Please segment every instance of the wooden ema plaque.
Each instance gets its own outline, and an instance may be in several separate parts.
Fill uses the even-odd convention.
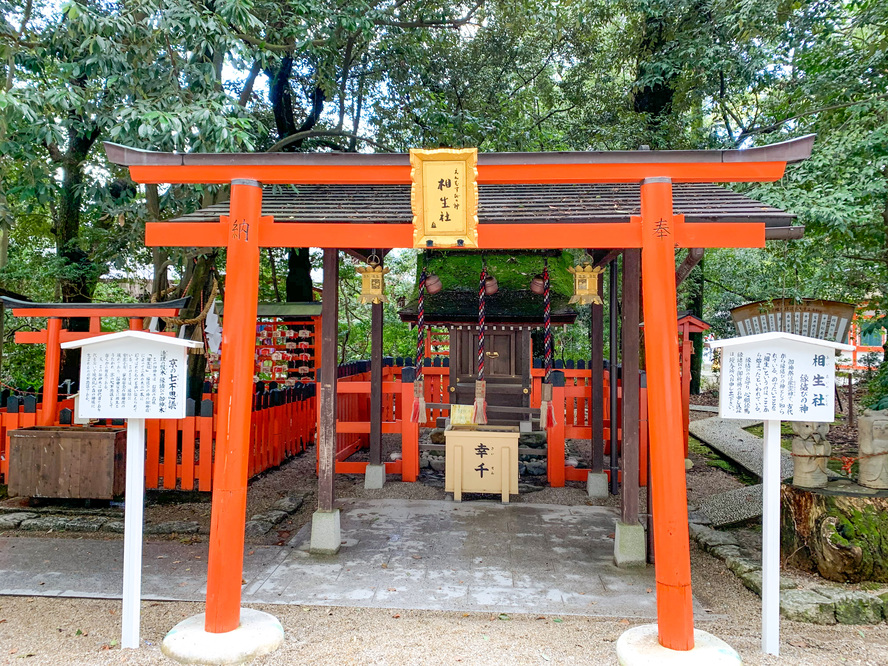
[[[413,214],[413,247],[419,249],[436,247],[459,248],[478,248],[477,228],[478,224],[477,149],[466,149],[410,150],[411,172],[411,203]]]

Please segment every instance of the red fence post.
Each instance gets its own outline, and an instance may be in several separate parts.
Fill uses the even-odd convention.
[[[402,464],[402,482],[416,482],[419,472],[419,423],[412,423],[409,418],[410,408],[413,398],[415,374],[415,369],[411,367],[405,367],[402,372],[401,395],[401,442]]]
[[[555,425],[550,425],[547,429],[547,474],[550,487],[565,487],[565,396],[564,373],[556,370],[551,372],[550,379],[552,386],[552,400],[555,417]]]

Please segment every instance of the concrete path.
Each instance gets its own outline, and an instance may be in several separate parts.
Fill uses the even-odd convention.
[[[391,500],[344,500],[341,505],[343,548],[337,556],[317,557],[307,553],[308,526],[296,535],[289,546],[246,548],[243,595],[244,603],[335,605],[387,608],[568,614],[654,619],[655,615],[654,568],[619,569],[613,565],[613,534],[617,511],[605,507],[514,504],[481,501],[467,502]],[[0,594],[117,598],[121,597],[122,541],[58,538],[0,537]],[[190,546],[172,542],[152,542],[144,545],[143,598],[158,600],[205,600],[207,544]]]

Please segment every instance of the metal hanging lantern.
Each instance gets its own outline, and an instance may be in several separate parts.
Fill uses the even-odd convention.
[[[362,286],[360,300],[361,304],[369,303],[376,304],[388,302],[388,300],[384,293],[385,285],[384,276],[391,270],[381,266],[378,260],[374,261],[374,257],[371,256],[368,267],[357,267],[355,271],[362,276]]]
[[[602,305],[602,300],[598,292],[598,276],[605,270],[602,268],[596,268],[589,264],[584,264],[574,267],[569,267],[568,271],[574,275],[574,295],[570,298],[569,303],[577,303],[581,305],[591,304]]]

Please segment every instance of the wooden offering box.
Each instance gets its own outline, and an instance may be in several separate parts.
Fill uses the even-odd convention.
[[[15,496],[53,498],[74,498],[111,499],[124,493],[125,475],[126,430],[101,428],[48,426],[19,429],[10,432],[10,469],[15,471],[10,475],[9,494]]]
[[[454,426],[445,431],[445,492],[454,492],[454,501],[461,501],[462,492],[483,493],[500,493],[504,503],[509,503],[509,494],[518,494],[518,427],[479,426],[465,427]]]

